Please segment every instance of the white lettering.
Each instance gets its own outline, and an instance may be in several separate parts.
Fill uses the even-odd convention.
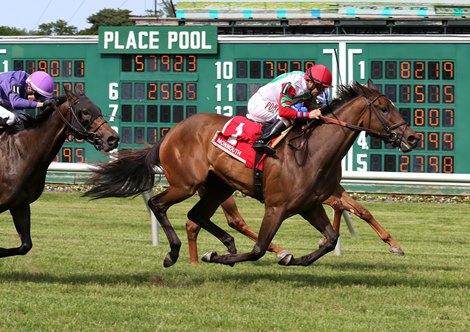
[[[177,42],[178,38],[178,36],[177,32],[173,31],[170,31],[168,34],[168,49],[172,49],[173,47],[173,43]]]
[[[125,48],[128,49],[130,48],[135,49],[137,48],[136,38],[135,37],[134,32],[131,31],[128,35],[126,46]],[[139,35],[140,37],[140,32]]]
[[[206,31],[202,31],[202,49],[212,49],[212,45],[207,45],[206,42]]]
[[[242,152],[242,151],[236,148],[232,145],[225,141],[219,137],[218,137],[216,141],[217,144],[223,147],[232,153],[238,156],[241,156]]]
[[[104,34],[104,49],[108,49],[108,44],[112,42],[114,38],[113,37],[114,35],[112,31],[105,31]]]
[[[141,49],[146,49],[148,48],[148,44],[146,43],[144,43],[144,38],[146,41],[149,39],[143,37],[148,37],[148,32],[144,31],[140,31],[138,35],[138,48]]]
[[[149,40],[149,49],[159,49],[159,44],[158,46],[159,40],[159,31],[150,31]]]
[[[126,37],[125,44],[120,43],[120,35],[119,31],[105,31],[103,35],[103,45],[104,49],[112,48],[114,43],[114,49],[129,49],[134,50],[155,49],[159,49],[159,31],[138,31],[140,32],[129,31],[127,35],[121,37]]]
[[[206,31],[184,31],[178,32],[174,31],[170,31],[168,34],[168,49],[172,49],[177,46],[182,50],[193,49],[191,50],[202,49],[212,49],[212,46],[207,44],[206,37]]]

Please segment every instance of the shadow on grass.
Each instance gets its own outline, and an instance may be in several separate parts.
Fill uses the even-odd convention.
[[[150,272],[145,272],[134,274],[74,274],[63,276],[50,273],[18,272],[0,272],[0,283],[11,282],[25,282],[72,285],[135,285],[140,286],[145,285],[169,288],[181,288],[206,287],[210,283],[233,283],[239,285],[249,285],[263,281],[271,283],[287,283],[295,287],[327,287],[350,286],[384,287],[405,287],[414,288],[423,287],[457,289],[461,289],[463,285],[461,278],[449,276],[438,278],[433,272],[438,271],[464,273],[464,269],[441,266],[422,266],[406,264],[402,266],[395,265],[393,269],[387,264],[368,264],[344,262],[346,263],[324,264],[318,268],[314,266],[306,267],[276,267],[280,270],[266,272],[258,271],[265,268],[260,265],[255,265],[252,272],[237,270],[237,267],[209,271],[202,266],[185,269],[183,273],[177,269],[165,269],[158,273]],[[387,273],[391,269],[394,273]]]

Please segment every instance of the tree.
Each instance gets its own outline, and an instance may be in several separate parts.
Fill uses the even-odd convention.
[[[131,12],[129,10],[113,9],[106,8],[91,16],[87,18],[88,22],[93,25],[89,28],[80,31],[79,34],[98,34],[98,26],[132,26],[133,24],[129,17]]]
[[[37,33],[37,34],[42,35],[74,35],[76,34],[78,29],[74,26],[69,26],[67,22],[63,20],[57,20],[56,22],[46,23],[39,25],[39,29]]]
[[[0,35],[8,36],[27,35],[28,33],[26,30],[22,29],[15,28],[6,26],[0,26]]]
[[[172,0],[162,0],[163,8],[163,10],[165,17],[176,17],[175,8]]]
[[[152,16],[160,18],[161,17],[176,17],[174,5],[172,0],[161,0],[162,7],[161,5],[160,8],[157,8],[157,4],[159,1],[155,2],[156,6],[154,10],[146,10],[148,16]]]

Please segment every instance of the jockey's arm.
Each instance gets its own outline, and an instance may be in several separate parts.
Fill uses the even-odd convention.
[[[317,120],[321,114],[320,109],[316,109],[308,111],[296,110],[292,108],[294,98],[298,99],[300,97],[296,95],[295,88],[290,85],[290,83],[288,83],[283,86],[283,88],[279,98],[279,105],[278,112],[280,117],[288,119],[303,119],[307,118],[310,119],[316,118]],[[311,97],[306,99],[307,110],[308,110],[311,104]]]

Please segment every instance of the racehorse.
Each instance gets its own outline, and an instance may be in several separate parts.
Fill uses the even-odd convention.
[[[109,151],[117,147],[119,139],[118,135],[103,118],[101,111],[90,99],[81,92],[73,93],[64,86],[66,95],[56,98],[56,102],[44,108],[34,121],[23,130],[15,132],[9,129],[0,134],[0,158],[1,162],[0,175],[0,213],[9,210],[12,216],[17,231],[21,239],[21,245],[16,248],[0,248],[0,257],[19,255],[25,255],[32,249],[32,243],[30,229],[31,214],[30,209],[30,204],[39,198],[43,191],[48,167],[56,156],[69,134],[93,144],[97,150]]]
[[[157,164],[162,167],[169,185],[167,189],[150,198],[149,206],[168,238],[170,249],[163,261],[165,268],[175,264],[179,256],[181,242],[167,216],[167,211],[171,206],[192,196],[203,185],[206,191],[188,214],[188,218],[218,238],[228,249],[228,254],[222,255],[212,252],[203,256],[203,261],[232,265],[239,262],[259,259],[263,256],[282,222],[293,214],[299,214],[326,237],[327,244],[306,255],[296,259],[289,253],[279,263],[283,265],[310,265],[335,247],[339,235],[333,230],[322,204],[338,186],[341,178],[341,161],[362,130],[400,148],[404,153],[416,147],[418,140],[416,134],[405,122],[392,102],[378,91],[370,80],[365,87],[356,82],[348,86],[340,86],[338,97],[331,102],[329,116],[303,126],[296,126],[288,135],[286,140],[278,146],[275,158],[266,158],[263,176],[263,188],[265,211],[256,243],[250,252],[237,254],[233,237],[209,220],[220,204],[237,190],[254,198],[255,192],[252,170],[214,146],[211,142],[215,132],[223,127],[228,119],[222,115],[205,113],[196,114],[177,124],[153,147],[123,153],[113,162],[99,165],[90,181],[93,186],[85,195],[97,198],[135,196],[151,189],[154,181],[154,168]],[[295,146],[293,138],[298,138],[302,141]],[[303,156],[299,159],[295,152],[300,152]]]
[[[369,210],[360,204],[350,196],[348,192],[339,184],[330,197],[326,199],[323,203],[332,207],[334,212],[333,223],[333,228],[335,232],[339,234],[341,218],[344,211],[352,213],[367,222],[382,240],[388,244],[390,253],[396,255],[403,256],[404,252],[397,241],[388,233],[374,217]],[[251,229],[241,215],[233,197],[231,196],[220,205],[230,227],[256,242],[258,234]],[[198,259],[197,238],[201,227],[191,220],[187,220],[186,225],[186,232],[188,241],[189,261],[193,266],[199,263]],[[288,252],[283,248],[273,243],[270,243],[267,250],[276,254],[278,258],[282,259]],[[326,238],[323,237],[320,242],[321,246],[326,244]]]

